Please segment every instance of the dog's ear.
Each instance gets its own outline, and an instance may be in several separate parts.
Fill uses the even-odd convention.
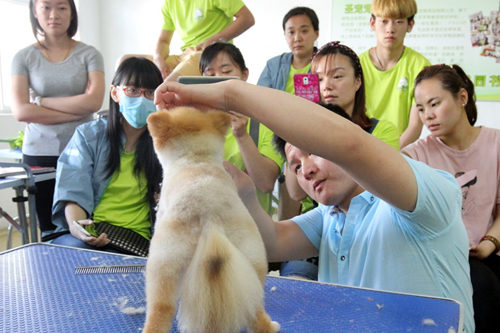
[[[168,110],[161,110],[149,115],[147,119],[148,129],[150,133],[154,140],[155,146],[160,147],[167,141],[169,137],[171,132],[172,122],[172,118]]]
[[[209,113],[211,124],[212,122],[213,127],[220,135],[225,136],[226,136],[229,128],[231,124],[231,116],[228,114],[224,112],[220,111],[212,111]]]

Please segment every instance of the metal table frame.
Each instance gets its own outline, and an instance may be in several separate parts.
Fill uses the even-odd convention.
[[[5,211],[0,208],[0,214],[6,218],[8,222],[12,225],[21,233],[22,243],[27,244],[31,242],[38,242],[38,229],[36,221],[36,207],[35,202],[36,182],[43,181],[55,178],[55,172],[45,173],[34,175],[28,165],[23,163],[12,163],[0,162],[0,167],[22,167],[27,174],[23,175],[9,176],[5,178],[0,178],[0,189],[10,188],[14,189],[16,196],[12,199],[17,205],[19,224],[16,223]],[[28,226],[25,203],[27,200],[28,204],[28,210],[31,222],[28,229]],[[26,197],[24,191],[28,192]]]

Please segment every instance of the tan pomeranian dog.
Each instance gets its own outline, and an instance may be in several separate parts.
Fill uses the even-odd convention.
[[[240,199],[232,179],[223,166],[224,141],[230,125],[230,115],[219,111],[202,112],[194,108],[179,107],[169,111],[161,111],[148,116],[148,128],[153,138],[155,150],[164,169],[164,176],[154,235],[152,239],[146,269],[146,290],[147,312],[144,332],[170,332],[178,300],[179,306],[177,315],[178,325],[181,332],[239,333],[245,326],[249,332],[277,332],[281,328],[278,323],[272,322],[263,305],[264,292],[263,288],[267,272],[267,263],[264,245],[256,224]]]

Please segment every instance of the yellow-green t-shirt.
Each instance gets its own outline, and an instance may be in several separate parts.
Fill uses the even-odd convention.
[[[263,125],[259,123],[259,135],[257,148],[262,155],[269,158],[277,164],[280,170],[281,170],[283,163],[283,159],[279,153],[275,150],[272,142],[273,132]],[[236,139],[232,133],[231,127],[225,141],[224,152],[224,159],[232,163],[241,170],[246,170],[243,158],[240,152]],[[271,204],[271,199],[272,193],[263,193],[257,189],[257,195],[259,202],[265,211],[268,212]],[[250,124],[251,120],[249,120],[247,126],[247,132],[250,132]]]
[[[390,145],[399,151],[400,149],[400,137],[399,132],[396,126],[390,122],[382,119],[383,120],[379,120],[376,126],[371,134],[376,137]]]
[[[215,34],[225,29],[233,20],[234,15],[245,5],[241,0],[191,0],[187,1],[173,0],[165,0],[161,8],[164,19],[163,30],[175,30],[179,35],[184,44],[181,48],[183,50],[187,47],[194,47],[206,40]]]
[[[304,67],[299,69],[295,69],[292,64],[291,66],[290,64],[290,70],[285,89],[285,91],[290,93],[295,95],[294,82],[293,78],[295,74],[300,74],[309,73],[311,64],[309,63],[308,65]]]
[[[380,71],[372,64],[369,54],[369,50],[363,53],[359,56],[363,71],[365,82],[367,116],[382,120],[386,120],[394,124],[398,129],[400,135],[408,128],[410,108],[415,104],[413,92],[415,79],[421,70],[426,66],[432,65],[424,56],[408,47],[405,47],[402,57],[394,67],[386,71]]]
[[[111,178],[106,189],[100,199],[99,203],[93,213],[93,218],[95,222],[105,221],[111,224],[133,230],[135,232],[148,239],[152,238],[151,236],[150,206],[147,193],[147,181],[143,173],[138,180],[133,171],[135,163],[135,153],[123,153],[120,160],[120,169],[115,172]],[[90,232],[96,235],[91,228]]]

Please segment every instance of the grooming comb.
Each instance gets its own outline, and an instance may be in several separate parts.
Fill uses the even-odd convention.
[[[145,270],[145,265],[110,265],[108,266],[83,266],[75,267],[75,274],[102,274],[123,273],[143,273]]]

